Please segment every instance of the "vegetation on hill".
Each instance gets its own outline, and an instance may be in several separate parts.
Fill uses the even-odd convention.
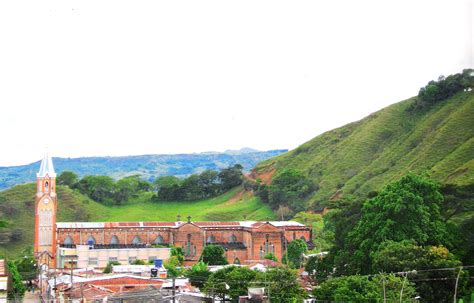
[[[340,289],[345,287],[344,279],[361,279],[357,275],[362,274],[364,278],[371,277],[380,278],[379,273],[394,273],[411,281],[424,302],[445,302],[453,299],[454,282],[459,275],[458,292],[459,296],[468,294],[468,289],[474,286],[473,282],[469,279],[469,269],[463,270],[461,265],[470,265],[474,252],[470,243],[474,235],[474,230],[461,229],[447,220],[442,205],[443,197],[437,184],[427,178],[412,174],[408,174],[400,179],[385,186],[380,193],[371,198],[359,199],[341,204],[327,216],[325,228],[333,233],[332,246],[327,256],[321,260],[315,257],[307,262],[307,269],[326,291],[319,290],[315,292],[319,299],[336,299]],[[332,278],[343,277],[341,284]],[[467,222],[474,222],[474,215]]]
[[[441,102],[434,103],[423,111],[410,110],[418,100],[416,97],[387,107],[361,120],[327,132],[289,152],[259,163],[252,173],[254,179],[268,180],[287,169],[295,169],[313,181],[317,189],[309,198],[305,199],[305,208],[312,206],[316,208],[320,205],[339,198],[343,195],[366,195],[372,191],[378,191],[388,182],[396,180],[410,171],[429,174],[433,179],[443,184],[465,185],[472,184],[474,179],[474,92],[463,91]]]
[[[88,175],[103,175],[118,179],[128,176],[137,175],[141,175],[144,180],[152,181],[161,176],[169,176],[184,177],[194,174],[200,173],[206,170],[219,170],[240,163],[243,167],[244,171],[250,171],[258,162],[288,151],[284,150],[257,151],[249,149],[243,149],[239,151],[229,151],[222,153],[213,152],[209,153],[168,155],[151,155],[116,157],[98,157],[76,158],[53,158],[54,165],[57,173],[65,171],[73,171],[81,177]],[[9,167],[0,167],[0,190],[12,187],[12,186],[31,182],[35,179],[40,165],[39,161],[28,165]]]
[[[175,221],[178,215],[186,216],[190,215],[194,221],[231,220],[256,220],[275,219],[274,214],[268,206],[262,203],[259,198],[244,192],[242,187],[237,187],[217,197],[193,201],[152,202],[153,192],[142,192],[119,205],[105,205],[97,202],[75,190],[63,185],[57,185],[58,199],[58,222],[81,221]],[[26,247],[33,245],[34,221],[34,206],[35,184],[28,184],[16,186],[10,189],[0,192],[0,222],[4,222],[0,226],[0,255],[19,256]]]
[[[242,184],[243,178],[242,169],[244,168],[239,164],[223,169],[218,172],[213,170],[207,170],[199,174],[194,174],[181,180],[173,176],[160,177],[154,182],[158,193],[153,198],[154,201],[178,201],[176,200],[190,201],[214,197],[218,195],[222,194],[231,189]]]
[[[199,174],[194,174],[184,179],[180,179],[174,176],[167,176],[158,178],[152,183],[142,179],[139,175],[125,177],[116,181],[108,176],[85,176],[80,179],[74,172],[66,171],[62,172],[58,177],[58,184],[67,186],[72,189],[75,189],[97,202],[108,205],[120,205],[131,199],[136,198],[147,193],[153,193],[151,200],[155,202],[172,201],[193,201],[215,197],[241,185],[243,180],[242,167],[239,163],[231,167],[225,168],[219,171],[207,170]]]

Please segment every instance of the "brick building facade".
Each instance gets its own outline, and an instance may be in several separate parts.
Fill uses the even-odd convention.
[[[198,261],[205,246],[210,244],[221,245],[225,250],[229,263],[240,263],[258,260],[262,260],[266,254],[272,253],[280,260],[288,243],[296,239],[302,239],[310,244],[312,232],[310,228],[300,223],[288,221],[279,221],[263,222],[259,221],[221,222],[193,222],[189,216],[183,223],[178,215],[177,221],[171,222],[56,222],[56,213],[58,204],[56,192],[56,175],[51,158],[47,154],[41,163],[41,167],[37,177],[37,190],[35,208],[35,241],[34,250],[40,264],[45,264],[49,267],[61,266],[55,253],[62,253],[66,259],[68,253],[64,248],[74,248],[79,245],[89,245],[93,248],[100,249],[128,250],[126,256],[146,256],[150,257],[157,253],[149,249],[153,247],[171,246],[182,247],[184,251],[186,264],[191,264]],[[140,254],[137,249],[147,249],[147,253]],[[118,251],[118,255],[126,255]]]
[[[58,222],[56,225],[58,245],[64,247],[77,245],[92,244],[97,247],[106,247],[115,248],[123,246],[128,248],[139,247],[145,248],[156,246],[175,246],[183,248],[186,264],[191,264],[198,261],[205,246],[210,244],[221,245],[225,250],[229,263],[240,263],[263,259],[267,253],[273,253],[280,261],[287,243],[295,239],[303,239],[310,244],[311,238],[311,229],[299,223],[290,221],[273,221],[267,222],[251,221],[229,222],[193,222],[189,216],[186,222],[179,221],[171,222]]]

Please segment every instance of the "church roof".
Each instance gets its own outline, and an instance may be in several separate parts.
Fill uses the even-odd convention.
[[[37,177],[44,177],[47,175],[50,177],[56,177],[56,175],[53,164],[52,159],[47,152],[46,152],[43,159],[41,163],[39,172],[37,173]]]
[[[57,228],[109,228],[142,227],[163,227],[176,228],[185,223],[182,222],[57,222],[56,224]],[[239,227],[254,228],[266,223],[266,221],[231,221],[227,222],[217,221],[210,221],[206,222],[191,222],[194,224],[202,228],[226,228]],[[276,227],[295,228],[306,227],[302,224],[294,221],[269,221],[269,223]]]

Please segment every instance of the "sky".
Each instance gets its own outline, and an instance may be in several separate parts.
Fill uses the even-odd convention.
[[[185,153],[212,151],[250,147],[262,150],[286,148],[292,149],[324,132],[362,118],[388,105],[412,97],[430,80],[474,67],[473,42],[473,3],[467,0],[321,1],[266,1],[254,0],[224,1],[90,0],[30,1],[0,1],[0,127],[1,133],[0,166],[21,165],[41,159],[46,147],[53,156],[66,157]]]

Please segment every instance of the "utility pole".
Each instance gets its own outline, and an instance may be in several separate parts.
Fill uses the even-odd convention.
[[[455,285],[454,300],[453,302],[456,303],[457,297],[457,291],[459,278],[462,270],[462,265],[459,269],[458,275],[457,276]]]
[[[172,302],[175,303],[175,277],[173,277],[172,280]]]
[[[403,293],[404,288],[408,273],[409,272],[404,272],[404,278],[402,284],[400,295],[400,303],[402,303]]]

